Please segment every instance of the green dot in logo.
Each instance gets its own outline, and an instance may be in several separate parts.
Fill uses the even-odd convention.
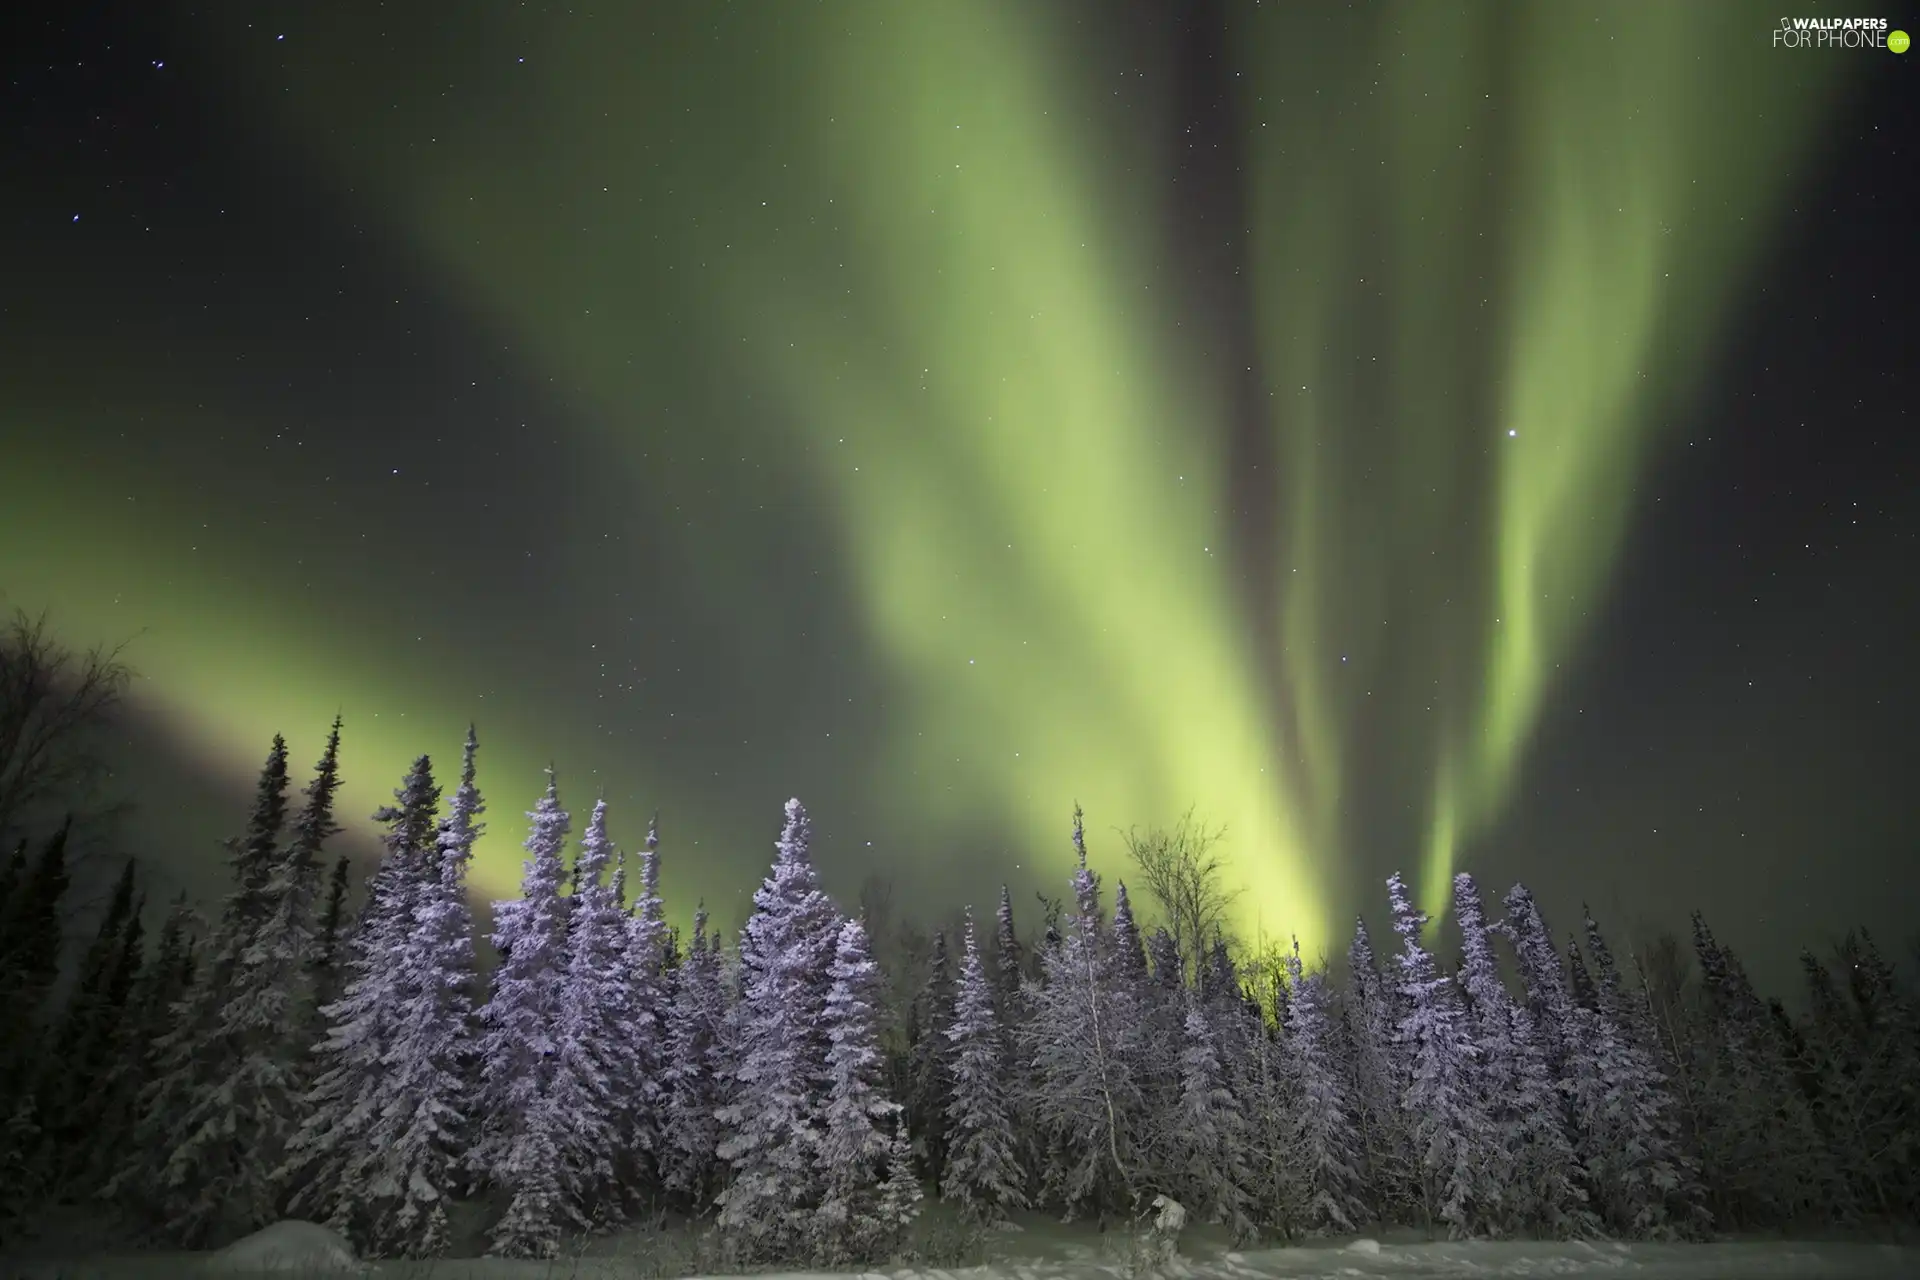
[[[1886,46],[1890,51],[1899,54],[1905,53],[1910,48],[1910,37],[1904,30],[1894,30],[1887,35]]]

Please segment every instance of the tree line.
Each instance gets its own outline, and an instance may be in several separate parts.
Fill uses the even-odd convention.
[[[1291,949],[1254,955],[1230,945],[1213,836],[1191,823],[1127,843],[1150,902],[1140,917],[1122,879],[1107,898],[1074,809],[1070,890],[1023,940],[1004,887],[991,917],[936,934],[916,990],[893,1014],[865,912],[844,913],[820,886],[803,805],[787,802],[773,860],[744,928],[725,939],[701,909],[684,937],[665,920],[658,822],[633,855],[614,846],[601,800],[577,833],[552,771],[529,814],[521,894],[494,905],[491,937],[477,938],[466,876],[485,813],[470,730],[450,796],[422,755],[378,814],[384,852],[362,886],[335,853],[340,723],[297,797],[283,739],[271,743],[244,831],[228,843],[229,890],[210,922],[177,900],[149,947],[135,868],[129,863],[63,1001],[56,1002],[67,833],[16,847],[0,878],[0,1198],[15,1211],[50,1198],[108,1200],[175,1246],[203,1247],[290,1215],[334,1225],[366,1256],[434,1257],[451,1247],[450,1207],[465,1200],[491,1205],[491,1252],[553,1258],[566,1239],[666,1207],[708,1223],[734,1261],[851,1267],[893,1257],[928,1194],[987,1224],[1026,1209],[1112,1222],[1165,1195],[1247,1243],[1413,1224],[1458,1237],[1690,1238],[1728,1230],[1920,1216],[1920,1035],[1912,993],[1863,932],[1848,936],[1829,963],[1806,953],[1807,1012],[1764,999],[1696,913],[1691,949],[1670,938],[1620,964],[1590,913],[1563,949],[1524,885],[1489,905],[1469,874],[1452,883],[1459,952],[1442,956],[1398,875],[1387,883],[1394,940],[1382,950],[1358,921],[1340,978]]]

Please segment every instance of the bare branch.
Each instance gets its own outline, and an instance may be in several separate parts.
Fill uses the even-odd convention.
[[[1160,921],[1172,936],[1189,980],[1196,978],[1205,962],[1206,951],[1215,936],[1226,934],[1230,910],[1241,889],[1228,887],[1226,859],[1218,847],[1225,835],[1225,828],[1206,829],[1190,808],[1172,829],[1130,830],[1122,833],[1129,854],[1141,873],[1139,878],[1160,909]]]
[[[81,653],[64,646],[53,636],[44,613],[36,617],[17,610],[0,632],[0,838],[19,830],[37,809],[58,805],[69,808],[86,801],[105,768],[95,736],[122,705],[133,672],[121,659],[125,646],[97,646]]]

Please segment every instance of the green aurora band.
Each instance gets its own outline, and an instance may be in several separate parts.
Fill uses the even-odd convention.
[[[1229,368],[1218,317],[1193,316],[1169,230],[1186,195],[1165,177],[1180,141],[1167,68],[1080,9],[1006,1],[710,11],[693,5],[542,24],[494,7],[384,45],[321,26],[286,42],[280,79],[235,88],[334,175],[341,202],[424,256],[521,363],[588,408],[599,464],[643,484],[649,466],[633,406],[710,368],[755,407],[707,426],[715,450],[766,456],[762,491],[734,495],[733,548],[657,527],[724,627],[763,625],[753,541],[783,537],[781,502],[798,486],[827,517],[893,695],[868,783],[932,838],[988,811],[1030,850],[1065,857],[1064,812],[1078,798],[1096,825],[1165,822],[1189,806],[1228,828],[1248,931],[1329,947],[1364,891],[1348,877],[1355,850],[1424,863],[1423,899],[1437,909],[1460,851],[1500,819],[1533,732],[1602,597],[1644,473],[1711,351],[1715,320],[1756,255],[1827,94],[1807,61],[1766,57],[1767,21],[1748,5],[1622,3],[1574,20],[1559,6],[1230,7],[1244,208],[1239,238],[1256,367]],[[227,767],[255,763],[274,728],[329,719],[336,704],[277,688],[273,675],[309,636],[304,690],[343,687],[388,718],[353,723],[352,803],[366,811],[424,744],[450,753],[469,714],[482,718],[495,830],[482,852],[480,887],[506,893],[518,874],[516,813],[554,736],[531,699],[472,707],[425,657],[406,667],[268,607],[233,621],[235,653],[181,645],[140,655],[179,720]],[[441,65],[504,69],[450,97],[435,78]],[[188,576],[180,611],[222,613],[217,586]],[[1232,386],[1256,386],[1252,441]],[[102,632],[122,614],[76,618]]]

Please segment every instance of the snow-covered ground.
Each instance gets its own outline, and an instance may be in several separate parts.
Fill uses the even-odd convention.
[[[1323,1277],[1344,1280],[1439,1280],[1446,1277],[1631,1277],[1642,1280],[1907,1280],[1920,1275],[1920,1250],[1857,1244],[1720,1243],[1697,1245],[1585,1245],[1472,1242],[1461,1244],[1386,1245],[1377,1252],[1356,1252],[1350,1247],[1297,1248],[1230,1254],[1210,1262],[1177,1261],[1165,1274],[1172,1280],[1304,1280]],[[493,1259],[472,1259],[368,1264],[364,1275],[424,1280],[629,1280],[647,1274],[632,1258],[584,1257],[548,1263]],[[252,1272],[217,1267],[209,1254],[151,1254],[63,1263],[44,1262],[6,1271],[22,1280],[109,1280],[246,1274],[317,1277],[344,1273],[316,1268]],[[1083,1263],[1037,1262],[951,1270],[898,1269],[874,1274],[897,1280],[1058,1280],[1129,1275],[1125,1264],[1089,1259]],[[800,1280],[824,1273],[789,1273],[778,1280]]]
[[[1810,1242],[1730,1242],[1686,1245],[1542,1242],[1433,1242],[1407,1237],[1237,1252],[1197,1235],[1188,1253],[1154,1274],[1169,1280],[1438,1280],[1449,1277],[1615,1277],[1651,1280],[1904,1280],[1920,1276],[1920,1248],[1870,1243]],[[684,1242],[672,1245],[673,1233],[638,1231],[593,1239],[577,1256],[550,1263],[480,1258],[355,1264],[328,1231],[310,1224],[286,1223],[223,1251],[207,1253],[125,1253],[87,1257],[78,1250],[0,1263],[8,1280],[181,1279],[199,1275],[301,1277],[361,1275],[399,1280],[663,1280],[678,1274],[672,1260],[686,1257]],[[873,1280],[1146,1280],[1129,1261],[1128,1237],[1050,1225],[997,1238],[987,1251],[1000,1260],[990,1265],[950,1268],[900,1267],[865,1274]],[[761,1280],[826,1280],[829,1273],[766,1273]]]

